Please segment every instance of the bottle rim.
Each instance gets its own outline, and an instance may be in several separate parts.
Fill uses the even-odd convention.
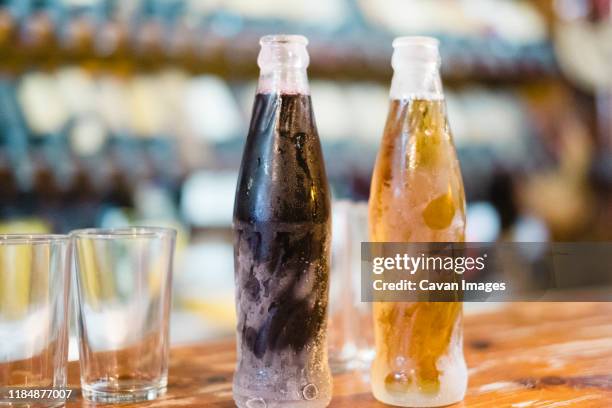
[[[308,45],[308,40],[305,36],[292,34],[276,34],[274,35],[268,35],[261,37],[259,42],[261,46],[273,44],[295,44],[304,45],[304,46]]]
[[[441,41],[433,37],[423,36],[402,36],[394,39],[392,43],[392,48],[397,48],[407,46],[420,46],[438,49]]]
[[[421,64],[433,64],[439,67],[441,63],[441,58],[439,48],[440,43],[436,38],[423,36],[407,36],[405,37],[399,37],[394,40],[392,44],[394,49],[391,64],[394,69],[403,69]]]

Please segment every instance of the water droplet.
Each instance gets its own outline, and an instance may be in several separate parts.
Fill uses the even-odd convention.
[[[246,403],[247,408],[267,408],[267,404],[263,398],[251,398],[253,399],[249,399]]]
[[[412,381],[410,377],[407,373],[403,372],[390,372],[385,378],[385,388],[390,392],[406,392],[411,385]]]
[[[308,384],[304,387],[302,391],[303,397],[307,400],[314,400],[318,395],[318,389],[315,384],[310,383],[312,384]]]

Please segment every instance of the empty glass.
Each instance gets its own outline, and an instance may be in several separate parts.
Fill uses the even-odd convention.
[[[165,393],[167,384],[168,356],[168,329],[171,300],[171,284],[173,257],[176,234],[174,230],[162,228],[136,227],[132,228],[106,230],[92,229],[75,231],[71,234],[75,253],[76,281],[79,318],[81,385],[83,396],[88,400],[98,402],[114,402],[152,400]]]
[[[62,235],[0,235],[0,406],[25,407],[53,407],[63,405],[69,392],[66,388],[68,303],[70,285],[68,261],[69,238]]]
[[[357,255],[352,252],[353,247],[351,229],[353,203],[348,201],[335,201],[332,206],[333,216],[332,254],[330,280],[330,291],[328,333],[329,362],[333,373],[340,373],[354,368],[357,353],[356,346],[357,337],[361,335],[358,331],[359,322],[356,316],[354,304],[356,295],[354,289],[353,263],[352,258]]]
[[[374,354],[373,347],[372,314],[371,303],[360,302],[361,278],[361,242],[368,242],[367,219],[367,202],[336,201],[333,205],[333,227],[332,256],[330,280],[329,324],[328,333],[329,359],[333,373],[339,373],[350,370],[369,369]]]

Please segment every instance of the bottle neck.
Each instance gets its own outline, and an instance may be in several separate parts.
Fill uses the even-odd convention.
[[[441,78],[439,68],[439,63],[418,63],[406,64],[400,67],[395,68],[390,91],[390,98],[399,100],[410,99],[443,100],[444,96]]]
[[[310,91],[309,86],[306,68],[298,67],[280,67],[270,70],[261,70],[257,89],[257,93],[276,93],[299,94],[309,95]]]
[[[281,35],[263,36],[260,41],[261,49],[258,58],[258,65],[260,68],[260,75],[257,93],[276,93],[309,94],[308,80],[306,70],[309,63],[309,56],[306,48],[308,41],[305,37],[294,35]]]

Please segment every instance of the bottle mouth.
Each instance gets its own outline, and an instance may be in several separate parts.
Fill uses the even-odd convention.
[[[276,35],[267,35],[260,38],[260,45],[262,46],[266,45],[279,44],[292,44],[301,45],[305,46],[308,45],[308,39],[301,35],[297,35],[280,34]]]
[[[269,35],[265,36],[260,39],[261,50],[258,56],[258,64],[261,69],[262,73],[268,73],[274,71],[280,72],[293,69],[306,69],[309,63],[309,57],[306,48],[308,41],[306,37],[299,35],[293,35],[281,34],[279,35]]]
[[[407,46],[425,47],[430,48],[437,50],[439,47],[440,41],[433,37],[421,36],[403,36],[395,38],[392,44],[393,48],[397,48]]]
[[[396,38],[392,44],[394,51],[392,62],[393,67],[398,67],[415,63],[433,63],[440,64],[441,60],[439,49],[440,42],[435,38],[423,36],[407,36]]]

